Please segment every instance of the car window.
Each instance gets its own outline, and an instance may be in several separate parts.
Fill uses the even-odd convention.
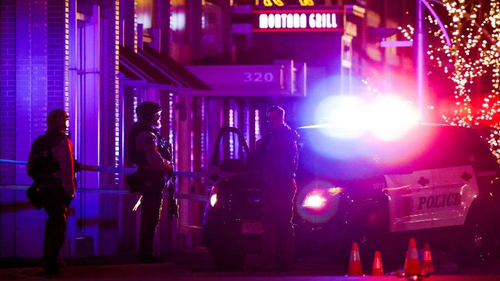
[[[498,164],[496,156],[492,152],[489,145],[483,137],[476,131],[472,131],[473,136],[472,137],[474,159],[473,160],[473,165],[480,170],[498,170]]]
[[[496,161],[488,146],[475,130],[467,128],[457,127],[438,127],[430,129],[435,131],[433,134],[432,139],[422,152],[421,154],[415,157],[411,164],[414,169],[421,170],[468,165],[480,166],[484,168],[496,166]]]
[[[380,173],[381,170],[374,159],[368,158],[340,159],[333,159],[319,155],[313,151],[305,149],[302,149],[299,153],[300,156],[299,161],[299,170],[298,174],[305,174],[310,177],[326,179],[336,179],[340,180],[361,179],[375,176]]]
[[[424,170],[441,168],[445,167],[460,166],[469,164],[469,160],[472,149],[470,143],[469,136],[460,130],[446,130],[449,128],[441,128],[437,129],[431,128],[432,134],[431,139],[423,149],[421,154],[415,156],[410,163],[415,170]]]
[[[221,155],[220,155],[222,159],[245,159],[247,155],[237,133],[229,132],[230,133],[224,135],[220,144],[221,146],[221,150],[220,148]]]
[[[225,133],[220,135],[218,145],[214,150],[213,165],[218,165],[225,166],[226,163],[231,166],[235,166],[234,165],[243,167],[247,163],[248,153],[245,148],[246,144],[242,138],[236,132],[226,131]]]
[[[309,132],[301,134],[301,140],[299,144],[299,158],[298,177],[315,177],[319,178],[344,180],[368,178],[380,174],[380,168],[375,156],[369,153],[368,147],[364,144],[360,144],[352,141],[338,140],[328,138],[314,132]]]

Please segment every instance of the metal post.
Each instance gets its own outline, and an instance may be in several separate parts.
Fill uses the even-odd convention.
[[[191,111],[192,97],[179,97],[178,103],[179,105],[179,109],[177,114],[178,130],[177,140],[179,144],[178,151],[178,161],[177,170],[182,171],[191,171],[191,144],[192,122]],[[179,248],[189,248],[192,244],[192,238],[189,227],[191,224],[193,212],[192,211],[192,202],[183,199],[180,203],[179,231],[180,239],[181,237]],[[178,189],[180,193],[190,194],[190,190],[191,180],[188,178],[178,178]]]
[[[417,93],[419,117],[422,121],[425,116],[426,110],[426,68],[425,54],[424,20],[423,10],[424,5],[437,22],[444,35],[444,37],[448,46],[452,45],[449,35],[443,23],[440,19],[437,14],[429,3],[430,2],[441,5],[444,4],[439,0],[417,0],[417,11],[416,30],[413,42],[403,41],[381,41],[381,47],[406,47],[417,46],[414,50],[414,57],[416,58],[417,74]],[[383,29],[379,29],[380,31],[384,31]],[[385,29],[388,31],[391,29]]]
[[[420,119],[422,120],[424,116],[425,106],[425,87],[424,83],[425,77],[424,78],[426,68],[424,58],[425,53],[424,46],[424,30],[423,26],[424,24],[423,9],[423,5],[422,0],[417,0],[417,17],[416,40],[417,48],[416,52],[417,62],[417,87],[419,115]]]

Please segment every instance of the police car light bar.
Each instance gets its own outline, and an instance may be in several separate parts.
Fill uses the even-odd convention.
[[[368,133],[382,140],[387,141],[395,140],[401,137],[411,128],[419,122],[419,118],[418,113],[411,104],[400,99],[399,97],[391,95],[384,95],[379,97],[374,101],[369,103],[363,99],[358,97],[338,95],[338,96],[329,97],[321,101],[316,111],[316,119],[318,124],[328,124],[328,126],[324,126],[323,133],[334,138],[356,138]]]

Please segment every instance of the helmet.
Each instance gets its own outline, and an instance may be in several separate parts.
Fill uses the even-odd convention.
[[[153,102],[147,101],[145,101],[138,105],[136,109],[136,113],[139,120],[145,120],[149,121],[153,119],[155,114],[162,111],[162,110],[159,104]]]
[[[69,119],[69,115],[64,111],[59,109],[57,109],[52,111],[48,114],[47,121],[47,125],[49,129],[51,129],[66,130],[68,126],[67,121]]]

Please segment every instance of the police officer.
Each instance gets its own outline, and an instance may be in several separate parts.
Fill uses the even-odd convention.
[[[270,132],[257,142],[257,154],[261,155],[263,170],[263,177],[265,185],[263,193],[263,230],[264,228],[261,266],[263,270],[288,270],[293,259],[294,245],[294,232],[291,220],[293,215],[293,200],[296,192],[295,173],[297,167],[298,157],[298,150],[297,143],[299,135],[285,123],[285,113],[284,109],[278,106],[272,106],[267,111],[267,116],[269,131]]]
[[[32,186],[39,194],[40,204],[39,208],[43,207],[48,216],[46,220],[43,253],[43,258],[45,274],[51,275],[59,273],[60,265],[58,261],[59,255],[65,239],[65,233],[67,224],[68,208],[75,195],[75,165],[73,147],[71,140],[65,133],[68,129],[69,125],[69,116],[65,111],[56,109],[50,112],[47,119],[48,130],[33,142],[28,162],[27,169],[28,174],[36,183]]]
[[[171,147],[160,134],[159,130],[161,126],[161,108],[159,104],[147,101],[140,104],[136,109],[138,120],[132,127],[129,137],[129,155],[131,162],[137,165],[138,169],[135,176],[139,178],[138,183],[139,186],[131,186],[133,191],[139,191],[142,195],[142,203],[139,244],[139,251],[142,263],[148,263],[161,262],[161,259],[153,255],[153,241],[156,228],[158,224],[162,205],[162,191],[165,186],[166,177],[173,172]]]

